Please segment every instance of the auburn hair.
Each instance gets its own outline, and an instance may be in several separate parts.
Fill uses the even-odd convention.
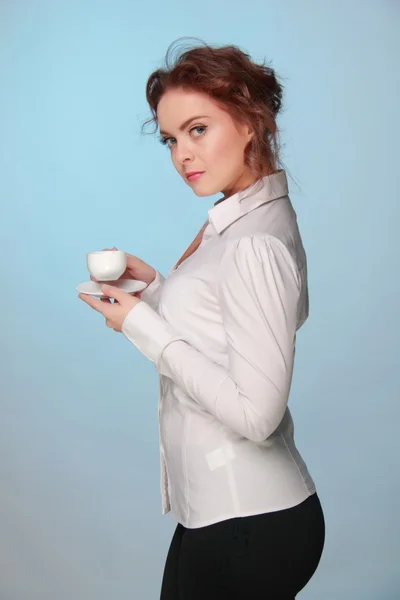
[[[173,44],[167,53],[165,67],[155,70],[148,79],[146,87],[146,98],[151,110],[152,117],[145,122],[143,127],[152,123],[158,129],[157,108],[161,98],[166,91],[172,88],[178,88],[205,93],[220,105],[220,107],[228,112],[235,122],[248,124],[254,134],[245,151],[245,161],[258,178],[277,170],[279,165],[279,149],[278,130],[276,119],[282,105],[282,88],[273,69],[265,64],[258,64],[252,61],[250,56],[234,45],[214,47],[203,44],[180,52],[171,60]]]

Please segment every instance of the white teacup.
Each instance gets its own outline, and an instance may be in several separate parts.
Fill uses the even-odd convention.
[[[112,281],[116,280],[125,272],[127,264],[127,257],[125,252],[117,250],[91,252],[87,253],[87,268],[92,276],[99,281]]]

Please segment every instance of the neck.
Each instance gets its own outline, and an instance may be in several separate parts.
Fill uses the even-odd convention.
[[[260,175],[256,175],[250,171],[245,172],[228,188],[222,191],[223,197],[216,202],[218,203],[227,199],[232,196],[247,189],[258,181],[274,172],[267,168],[266,167]]]

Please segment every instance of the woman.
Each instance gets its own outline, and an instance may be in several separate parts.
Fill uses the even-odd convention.
[[[285,173],[279,169],[276,117],[281,105],[282,90],[272,69],[253,63],[248,56],[235,47],[200,47],[184,52],[171,67],[153,72],[147,83],[147,98],[162,141],[169,149],[176,170],[198,197],[224,194],[208,212],[207,221],[166,279],[139,258],[129,255],[126,276],[148,283],[139,300],[107,284],[103,291],[114,303],[80,297],[105,316],[107,325],[122,334],[156,365],[160,378],[159,411],[163,513],[171,510],[178,523],[167,558],[161,592],[161,600],[238,599],[292,600],[311,578],[320,560],[324,543],[324,518],[312,478],[294,443],[292,418],[287,407],[293,367],[296,332],[308,317],[306,259],[294,212],[289,199]]]

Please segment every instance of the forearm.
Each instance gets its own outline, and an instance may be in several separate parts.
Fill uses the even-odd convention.
[[[243,365],[240,365],[240,373],[235,374],[210,360],[195,349],[183,341],[175,341],[169,344],[157,361],[158,372],[170,378],[193,399],[221,422],[240,435],[256,442],[265,440],[276,430],[285,413],[290,386],[292,363],[287,366],[288,371],[283,366],[269,375],[261,373],[249,365],[247,374],[243,369]]]
[[[193,399],[220,421],[240,435],[254,441],[262,441],[271,435],[282,420],[286,407],[293,365],[293,349],[285,349],[286,360],[278,359],[282,354],[282,349],[270,347],[269,367],[265,365],[265,348],[260,347],[258,352],[259,360],[255,358],[251,363],[244,361],[240,355],[232,353],[230,359],[230,371],[214,362],[184,341],[175,329],[144,303],[140,302],[129,314],[124,322],[122,330],[125,336],[148,358],[154,362],[159,373],[170,378]],[[255,338],[254,346],[258,345]]]

